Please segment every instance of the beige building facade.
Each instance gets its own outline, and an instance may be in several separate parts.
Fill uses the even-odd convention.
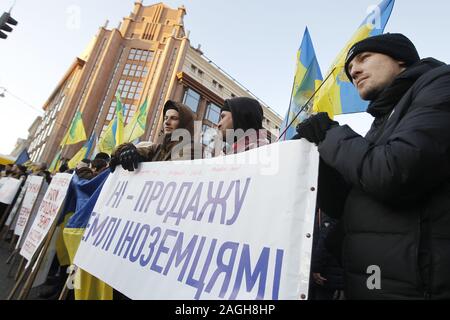
[[[173,100],[185,103],[195,112],[197,121],[202,121],[203,129],[214,128],[219,119],[219,111],[225,99],[242,96],[254,97],[250,92],[203,55],[201,50],[192,48],[182,20],[187,12],[184,7],[173,9],[161,3],[145,6],[140,2],[136,2],[130,15],[124,19],[118,28],[108,29],[106,25],[100,29],[84,53],[77,57],[59,83],[44,106],[45,114],[34,133],[29,138],[31,144],[28,150],[32,161],[50,163],[60,149],[60,144],[76,112],[80,110],[88,138],[94,133],[98,138],[114,117],[116,102],[115,94],[119,92],[124,109],[125,124],[129,122],[139,107],[147,100],[150,106],[147,121],[146,134],[139,139],[146,141],[156,141],[162,130],[162,107],[167,100]],[[266,105],[260,101],[263,106],[265,117],[263,126],[269,131],[272,142],[277,138],[282,121],[281,117]],[[70,158],[82,147],[83,141],[78,144],[65,147],[62,151],[62,157]]]

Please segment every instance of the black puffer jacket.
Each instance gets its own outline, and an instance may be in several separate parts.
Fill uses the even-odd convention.
[[[323,161],[319,179],[319,200],[321,208],[331,216],[337,217],[343,214],[344,234],[342,257],[345,270],[346,298],[355,299],[450,299],[450,67],[432,58],[423,60],[405,71],[369,105],[368,112],[376,117],[371,129],[364,139],[346,126],[338,126],[329,130],[325,139],[318,147]],[[373,265],[379,266],[381,271],[381,289],[369,290],[367,286],[368,275],[367,268]]]
[[[324,212],[317,213],[314,225],[314,230],[313,245],[311,267],[311,272],[316,273],[320,273],[327,281],[324,282],[323,288],[331,290],[343,290],[343,271],[337,260],[333,256],[326,248],[326,240],[331,231],[337,226],[337,220],[327,216]]]

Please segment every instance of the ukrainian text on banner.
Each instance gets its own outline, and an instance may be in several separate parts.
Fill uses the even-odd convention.
[[[18,240],[16,245],[16,249],[20,250],[26,238],[37,215],[38,208],[44,197],[46,192],[49,185],[44,179],[43,182],[41,186],[37,197],[34,203],[32,211],[29,216],[24,229]]]
[[[6,178],[1,178],[0,181],[0,202],[9,205],[13,202],[14,198],[18,191],[20,187],[22,181],[18,179],[8,177]]]
[[[273,144],[239,154],[218,158],[192,161],[144,163],[136,173],[125,172],[121,169],[110,175],[104,186],[91,216],[75,258],[75,264],[133,299],[298,299],[307,297],[308,289],[319,155],[316,147],[302,140]]]
[[[15,229],[14,234],[20,236],[21,236],[25,228],[38,195],[43,181],[43,177],[39,176],[30,176],[28,179],[28,185],[24,200],[23,200],[21,208],[19,212],[18,218]]]
[[[39,207],[37,214],[22,246],[20,253],[26,260],[31,260],[37,249],[45,237],[48,233],[51,226],[57,217],[57,216],[65,198],[72,178],[72,174],[62,173],[58,173],[52,180]]]

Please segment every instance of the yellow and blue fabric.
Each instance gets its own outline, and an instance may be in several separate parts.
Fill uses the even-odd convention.
[[[115,137],[112,130],[113,125],[113,121],[111,121],[105,130],[101,135],[98,142],[97,147],[99,152],[104,152],[111,155],[115,147]]]
[[[67,220],[63,233],[63,238],[69,263],[72,264],[85,229],[102,189],[103,185],[110,173],[110,170],[106,170],[92,180],[82,179],[75,175],[71,183],[64,211],[65,215],[62,215],[59,222],[62,223]],[[80,287],[75,289],[75,300],[111,300],[113,292],[112,288],[106,284],[83,270],[78,269],[77,279]],[[68,220],[66,217],[74,212]]]
[[[124,142],[124,110],[123,106],[121,102],[119,92],[116,95],[116,103],[115,116],[101,136],[98,143],[98,149],[100,152],[104,152],[108,154],[112,154],[115,148]]]
[[[322,80],[322,76],[308,28],[306,27],[301,45],[297,53],[297,64],[290,104],[280,132],[282,133],[286,130],[280,140],[290,140],[295,134],[295,129],[298,123],[302,122],[302,116],[295,117],[312,96],[314,94],[317,82]],[[296,120],[290,125],[294,118]]]
[[[61,163],[61,157],[62,149],[60,149],[58,153],[55,156],[51,163],[49,168],[49,172],[54,173],[58,171]]]
[[[103,183],[109,174],[109,170],[106,170],[92,180],[83,179],[75,174],[74,175],[69,186],[63,208],[57,224],[58,226],[63,227],[67,225],[68,217],[81,210],[100,186],[103,186]],[[60,265],[67,265],[71,263],[64,260],[60,257],[68,255],[67,252],[62,252],[67,250],[61,236],[62,243],[59,243],[59,247],[62,251],[57,251],[57,255]]]
[[[72,169],[76,168],[76,167],[82,160],[87,158],[92,149],[95,139],[95,133],[93,133],[90,138],[83,146],[72,158],[68,163],[69,168]]]
[[[368,37],[382,34],[388,21],[394,6],[395,0],[384,0],[377,6],[374,9],[364,20],[353,36],[336,58],[327,74],[327,78],[331,73],[331,76],[324,84],[317,94],[317,98],[314,101],[313,112],[327,112],[332,119],[335,115],[362,112],[366,111],[368,103],[360,98],[356,89],[347,77],[344,69],[346,56],[350,48],[356,43]]]
[[[16,160],[15,163],[15,164],[22,165],[25,163],[30,160],[29,154],[28,153],[26,149],[26,147],[19,155]]]
[[[124,142],[124,109],[120,99],[120,95],[116,93],[116,101],[117,99],[116,108],[116,116],[113,122],[113,126],[112,129],[114,134],[115,140],[115,145],[116,147],[120,145]]]
[[[147,99],[146,99],[139,109],[134,115],[130,122],[127,125],[124,130],[125,142],[130,142],[144,135],[146,127],[148,111],[148,107],[149,105]]]
[[[82,119],[82,113],[79,111],[77,111],[67,132],[61,143],[61,146],[75,144],[79,142],[84,141],[87,139],[85,130]]]

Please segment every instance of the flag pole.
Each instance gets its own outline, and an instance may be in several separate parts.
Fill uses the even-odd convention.
[[[280,135],[277,141],[278,142],[284,136],[287,131],[298,117],[305,109],[318,92],[335,71],[336,67],[335,66],[326,78],[315,91],[308,100],[302,107],[290,123]]]
[[[293,92],[295,85],[296,80],[296,76],[295,75],[294,80],[292,86],[290,99],[289,102],[288,113],[287,111],[286,126],[290,116],[290,111],[292,102]],[[285,131],[284,131],[282,136],[281,134],[278,140],[280,140],[286,133],[288,127],[289,129],[289,126],[287,126]]]

